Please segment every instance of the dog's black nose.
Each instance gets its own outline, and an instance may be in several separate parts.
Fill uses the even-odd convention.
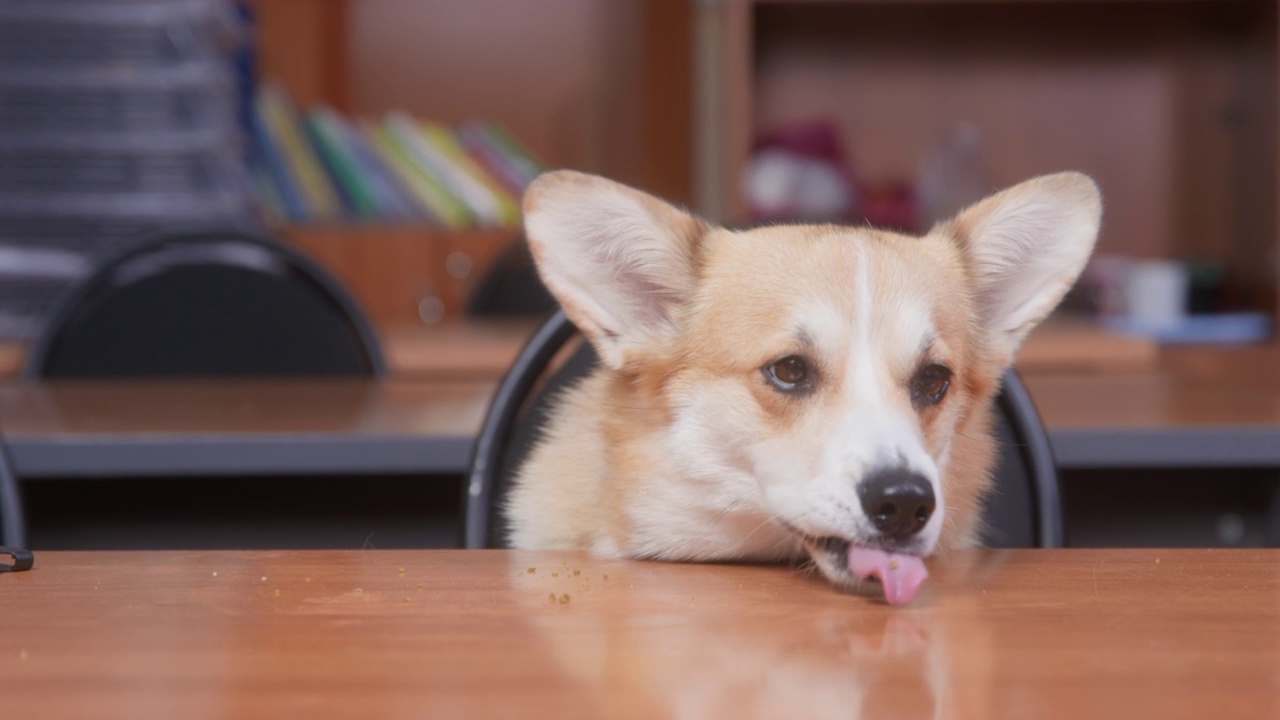
[[[902,468],[891,468],[874,471],[859,483],[858,492],[862,508],[877,529],[891,542],[904,542],[923,529],[934,511],[936,502],[931,483],[921,474]]]

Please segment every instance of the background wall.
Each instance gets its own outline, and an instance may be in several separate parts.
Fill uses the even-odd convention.
[[[637,86],[640,81],[639,3],[633,0],[489,0],[479,3],[468,0],[367,0],[349,5],[351,110],[360,115],[400,108],[425,118],[456,122],[478,117],[500,122],[551,164],[633,176],[637,165],[634,141],[639,121]]]

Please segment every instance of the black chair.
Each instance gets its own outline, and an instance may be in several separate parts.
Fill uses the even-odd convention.
[[[549,317],[560,306],[541,281],[526,240],[521,239],[509,244],[494,260],[469,297],[467,311],[469,315],[477,317],[500,317],[519,316],[541,318]]]
[[[12,564],[0,563],[0,571],[18,571],[27,570],[32,567],[32,555],[27,550],[22,501],[16,476],[13,471],[2,436],[0,436],[0,554],[9,556],[12,560]]]
[[[28,378],[318,376],[384,376],[385,363],[372,328],[357,304],[331,276],[308,258],[276,242],[237,230],[167,235],[136,245],[104,264],[60,302],[31,351],[25,373]]]
[[[464,546],[468,548],[504,547],[507,532],[500,508],[515,473],[525,459],[550,415],[551,399],[564,387],[585,375],[597,363],[593,350],[585,342],[552,376],[543,378],[551,361],[579,331],[560,310],[534,334],[499,387],[478,437],[464,495]],[[1028,393],[1015,372],[1008,371],[1003,380],[1003,388],[996,400],[996,429],[1001,449],[995,491],[987,506],[985,544],[994,547],[1061,547],[1064,543],[1057,475],[1048,440]]]

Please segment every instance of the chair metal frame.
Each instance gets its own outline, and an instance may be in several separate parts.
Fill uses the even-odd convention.
[[[19,485],[2,438],[0,438],[0,531],[0,544],[11,547],[26,547],[26,540],[24,515]]]
[[[0,565],[0,571],[20,571],[32,569],[33,555],[28,551],[22,500],[17,478],[13,470],[2,435],[0,435],[0,553],[12,557],[12,565]]]

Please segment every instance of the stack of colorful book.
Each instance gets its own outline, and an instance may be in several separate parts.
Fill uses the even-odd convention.
[[[270,83],[259,86],[248,114],[253,144],[251,168],[266,219],[273,223],[392,222],[419,223],[451,228],[519,226],[519,194],[545,166],[500,126],[484,122],[471,122],[455,127],[417,120],[403,113],[392,113],[378,121],[352,121],[325,107],[301,114],[284,91]]]

